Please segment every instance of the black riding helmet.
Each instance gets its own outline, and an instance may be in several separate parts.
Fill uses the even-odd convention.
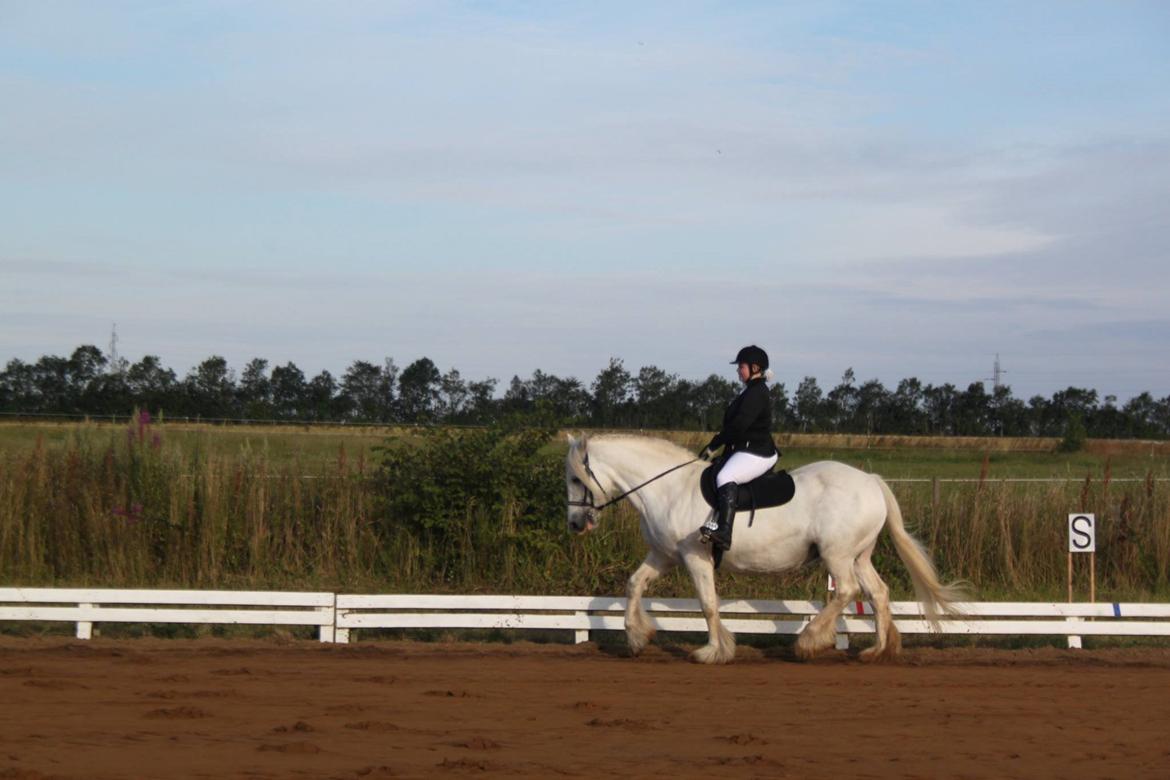
[[[769,364],[767,353],[761,348],[755,345],[750,345],[741,349],[738,353],[735,359],[730,363],[735,364],[745,363],[749,365],[758,365],[761,371],[768,370]]]

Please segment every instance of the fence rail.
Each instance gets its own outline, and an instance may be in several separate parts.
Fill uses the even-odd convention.
[[[75,589],[29,588],[0,588],[0,621],[36,621],[77,623],[77,638],[90,639],[94,623],[138,623],[285,625],[318,627],[321,642],[334,642],[336,594],[324,592],[311,592]]]
[[[317,627],[321,642],[349,642],[353,631],[373,629],[477,629],[573,631],[575,642],[587,642],[591,631],[623,631],[627,599],[618,597],[485,595],[351,594],[312,592],[0,588],[0,622],[75,622],[77,638],[90,639],[94,623],[140,623],[285,625]],[[1129,603],[966,602],[957,605],[957,614],[942,617],[936,633],[965,635],[1033,635],[1066,637],[1070,647],[1080,647],[1082,635],[1170,637],[1170,604]],[[823,608],[823,602],[799,600],[726,600],[719,605],[726,628],[740,634],[795,635]],[[706,625],[695,599],[648,599],[643,603],[656,627],[661,631],[706,632]],[[838,647],[847,647],[850,636],[874,634],[873,605],[858,600],[837,621]],[[935,634],[917,602],[904,601],[891,604],[897,627],[904,634]]]

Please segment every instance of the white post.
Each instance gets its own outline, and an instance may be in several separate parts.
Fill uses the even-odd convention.
[[[844,619],[838,619],[835,647],[838,650],[848,650],[850,645],[849,635],[845,632]],[[831,572],[828,576],[827,591],[825,603],[826,608],[836,590],[836,581]]]
[[[1073,598],[1072,577],[1072,559],[1074,553],[1087,553],[1095,557],[1095,513],[1069,513],[1068,518],[1069,541],[1068,552],[1068,593],[1070,604]],[[1082,649],[1082,638],[1078,635],[1069,635],[1067,640],[1069,649]],[[1092,556],[1090,560],[1091,570],[1091,578],[1095,581],[1095,561]],[[1081,617],[1069,617],[1066,622],[1073,623],[1079,623],[1084,621]],[[1095,600],[1095,582],[1091,582],[1091,597]]]
[[[320,608],[323,615],[328,618],[329,623],[321,625],[319,631],[319,641],[323,643],[334,643],[336,631],[336,593],[333,596],[333,604],[328,607]]]
[[[1068,647],[1071,649],[1082,649],[1082,637],[1079,635],[1074,635],[1070,634],[1067,638]],[[1082,618],[1080,617],[1071,616],[1066,618],[1066,622],[1071,623],[1082,623]]]
[[[76,636],[78,639],[89,640],[92,636],[92,622],[88,621],[78,621],[76,631]],[[95,607],[95,604],[86,603],[82,603],[78,606],[83,609]]]
[[[575,644],[585,643],[589,641],[589,629],[576,629],[574,638]],[[587,617],[587,612],[582,611],[578,611],[573,614],[580,617]]]

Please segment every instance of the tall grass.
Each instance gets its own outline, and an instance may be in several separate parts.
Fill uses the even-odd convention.
[[[296,462],[274,469],[264,456],[245,452],[234,458],[209,454],[203,447],[182,448],[164,443],[144,420],[118,436],[77,434],[65,448],[35,447],[30,453],[6,458],[0,466],[0,564],[6,584],[77,584],[156,587],[286,587],[358,580],[376,570],[369,562],[375,540],[369,532],[372,500],[363,466],[350,469],[341,450],[334,473],[304,479]]]
[[[127,430],[78,430],[63,446],[23,448],[0,459],[0,585],[325,589],[398,592],[622,593],[627,577],[645,554],[634,513],[625,503],[606,512],[597,533],[573,538],[565,529],[563,451],[535,432],[438,431],[412,438],[409,447],[391,447],[370,460],[339,445],[325,470],[315,461],[309,478],[302,463],[245,448],[231,455],[192,439],[171,443],[142,418]],[[1098,595],[1107,600],[1166,598],[1170,593],[1170,489],[1166,482],[1113,482],[1107,469],[1076,482],[1010,483],[988,478],[980,483],[944,486],[936,497],[929,482],[893,485],[907,520],[931,551],[945,577],[971,580],[981,598],[1064,599],[1068,512],[1096,512]],[[745,597],[816,597],[824,591],[824,574],[815,566],[779,577],[721,576],[721,593]],[[875,562],[900,598],[913,593],[904,568],[884,535]],[[686,573],[675,572],[653,587],[657,595],[691,595]],[[1083,559],[1078,590],[1087,595]]]

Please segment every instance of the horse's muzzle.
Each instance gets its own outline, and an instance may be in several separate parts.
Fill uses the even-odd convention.
[[[569,521],[568,525],[571,532],[575,534],[581,534],[595,529],[598,524],[593,514],[589,512],[584,519],[579,518],[575,518]]]

